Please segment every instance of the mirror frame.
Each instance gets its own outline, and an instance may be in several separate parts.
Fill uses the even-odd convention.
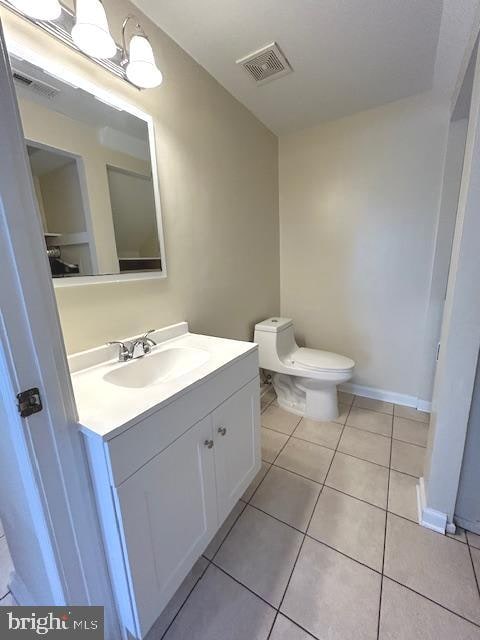
[[[154,122],[152,116],[81,76],[75,74],[51,58],[41,55],[29,48],[8,37],[6,39],[8,53],[13,56],[27,61],[43,69],[49,74],[61,81],[79,88],[85,91],[114,108],[123,110],[145,121],[148,127],[148,137],[150,152],[152,176],[158,235],[162,267],[159,271],[139,272],[57,278],[51,278],[55,288],[145,280],[162,279],[167,277],[165,245],[156,149]]]

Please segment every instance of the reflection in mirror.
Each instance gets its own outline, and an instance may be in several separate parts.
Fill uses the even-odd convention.
[[[108,103],[88,92],[47,72],[27,61],[12,57],[11,63],[36,197],[53,278],[69,278],[139,272],[160,272],[163,267],[160,214],[154,174],[155,163],[149,141],[149,121]]]

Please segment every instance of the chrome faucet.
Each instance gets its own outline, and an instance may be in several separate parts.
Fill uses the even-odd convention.
[[[144,334],[128,342],[116,341],[107,342],[107,345],[119,344],[119,352],[118,359],[120,362],[124,362],[141,357],[147,354],[151,351],[151,347],[157,344],[152,338],[148,337],[156,329],[150,329]]]

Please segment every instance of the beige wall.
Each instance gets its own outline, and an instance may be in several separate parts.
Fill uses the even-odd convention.
[[[152,114],[155,120],[160,186],[165,229],[168,278],[163,280],[62,288],[56,291],[67,350],[72,352],[155,327],[186,319],[194,331],[245,339],[252,338],[253,323],[279,311],[279,281],[277,139],[181,49],[145,18],[142,23],[149,35],[165,79],[158,89],[140,92],[105,72],[93,63],[57,44],[49,37],[32,29],[25,21],[11,17],[5,9],[0,9],[5,31],[31,48],[57,56],[64,64]],[[134,7],[121,0],[106,0],[105,4],[114,34],[118,42],[122,18]]]
[[[434,103],[429,96],[418,96],[280,138],[280,192],[281,282],[282,314],[293,317],[299,336],[308,346],[336,351],[352,357],[357,364],[353,383],[417,397],[419,360],[422,356],[426,311],[449,116],[446,106]]]

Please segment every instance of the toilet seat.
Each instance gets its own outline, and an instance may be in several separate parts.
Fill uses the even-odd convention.
[[[355,365],[354,361],[347,357],[331,352],[308,348],[300,348],[291,355],[291,361],[293,365],[300,365],[301,368],[314,370],[318,372],[329,372],[346,373],[351,371]]]

